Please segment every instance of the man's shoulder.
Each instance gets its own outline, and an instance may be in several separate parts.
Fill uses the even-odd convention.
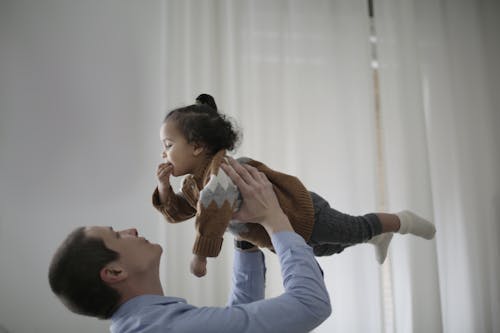
[[[196,308],[195,306],[187,303],[185,299],[174,297],[155,295],[141,295],[130,300],[123,304],[115,313],[111,319],[110,332],[129,332],[134,327],[141,327],[141,332],[156,332],[159,327],[166,327],[177,320],[180,320],[179,315]]]

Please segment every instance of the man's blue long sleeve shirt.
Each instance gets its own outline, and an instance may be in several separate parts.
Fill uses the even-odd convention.
[[[142,295],[129,300],[125,303],[112,315],[111,333],[152,332],[213,332],[222,333],[247,332],[251,333],[280,332],[308,332],[325,320],[331,313],[330,302],[321,271],[310,248],[301,237],[292,232],[278,232],[271,237],[275,251],[279,257],[285,291],[282,295],[271,299],[264,299],[265,279],[265,264],[262,252],[247,252],[235,251],[232,286],[228,307],[198,307],[188,304],[181,298],[153,295]]]

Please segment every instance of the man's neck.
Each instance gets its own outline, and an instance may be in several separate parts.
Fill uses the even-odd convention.
[[[158,295],[163,296],[164,294],[162,286],[159,277],[154,277],[156,278],[150,279],[145,278],[129,281],[121,287],[120,293],[122,297],[120,304],[122,304],[135,297],[143,295]]]

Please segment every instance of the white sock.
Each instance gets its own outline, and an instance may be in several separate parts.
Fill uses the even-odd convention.
[[[396,214],[399,218],[400,222],[400,228],[397,233],[403,234],[410,233],[417,236],[427,239],[431,239],[434,237],[436,230],[434,225],[430,222],[408,210],[404,210]]]
[[[375,236],[368,241],[368,243],[372,244],[375,246],[375,250],[376,258],[379,264],[383,264],[387,255],[389,245],[392,239],[393,235],[393,233],[389,232],[387,233],[380,234],[376,236]]]

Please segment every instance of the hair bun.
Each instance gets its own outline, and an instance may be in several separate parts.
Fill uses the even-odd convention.
[[[210,107],[216,111],[218,110],[214,99],[211,95],[207,94],[201,94],[196,98],[196,102],[199,104],[206,105]]]

